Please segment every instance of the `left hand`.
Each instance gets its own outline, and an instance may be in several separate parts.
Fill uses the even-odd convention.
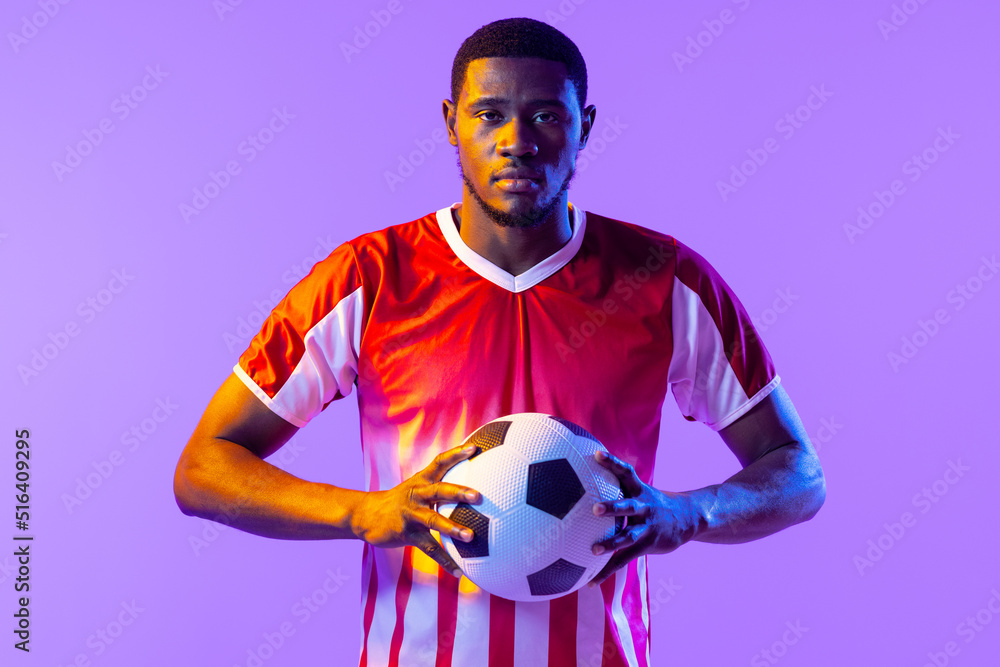
[[[612,455],[599,451],[595,456],[595,460],[618,477],[624,498],[622,500],[596,503],[593,510],[596,515],[621,516],[627,517],[625,528],[606,540],[594,544],[595,555],[610,550],[616,551],[606,565],[588,585],[592,587],[600,584],[617,570],[645,553],[667,553],[674,550],[692,538],[696,529],[694,508],[687,495],[660,491],[642,482],[632,466]]]

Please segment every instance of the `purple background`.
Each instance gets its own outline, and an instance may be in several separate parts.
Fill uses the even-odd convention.
[[[0,9],[0,89],[3,93],[0,243],[3,489],[0,493],[0,598],[3,664],[69,665],[81,653],[95,665],[240,665],[285,622],[295,630],[264,665],[355,665],[360,639],[360,543],[267,540],[179,513],[171,493],[174,466],[203,409],[238,357],[270,307],[313,263],[345,239],[425,215],[462,197],[452,146],[435,142],[454,54],[463,39],[486,22],[518,14],[551,22],[577,43],[587,61],[598,132],[570,195],[582,208],[670,233],[705,256],[732,286],[754,319],[823,462],[828,484],[828,502],[814,520],[756,542],[735,546],[692,543],[649,562],[654,665],[926,665],[993,665],[1000,650],[1000,580],[994,492],[1000,456],[995,428],[999,283],[989,262],[998,252],[998,9],[994,3],[893,2],[791,3],[715,0],[664,8],[657,3],[507,2],[502,10],[402,0],[399,14],[386,14],[387,2],[323,3],[246,1],[221,13],[210,0],[165,4],[15,0]],[[270,460],[306,479],[357,488],[363,484],[356,403],[354,396],[332,405]],[[654,481],[659,488],[680,491],[722,481],[739,467],[719,436],[702,424],[685,422],[668,395]],[[32,653],[12,649],[12,571],[14,429],[32,432]],[[779,148],[725,199],[717,185],[771,137]],[[189,222],[180,211],[232,159],[241,171]],[[240,144],[267,126],[276,108],[294,116],[253,161]],[[845,230],[898,179],[904,189],[867,229]],[[53,166],[102,125],[114,128],[68,173]],[[321,589],[331,570],[340,586],[305,620],[294,605]],[[392,19],[349,58],[341,51],[372,18],[371,11]],[[142,85],[149,68],[163,73],[124,118],[121,96]],[[802,121],[791,135],[775,123],[797,109]],[[933,163],[915,179],[911,159],[925,152]],[[117,295],[106,291],[115,271],[131,277]],[[122,606],[135,602],[131,625],[116,627]],[[830,94],[815,110],[805,107],[813,88]],[[674,54],[689,48],[696,57],[678,67]],[[175,406],[160,424],[156,401]],[[123,630],[110,645],[95,634]],[[135,426],[145,440],[122,439]]]

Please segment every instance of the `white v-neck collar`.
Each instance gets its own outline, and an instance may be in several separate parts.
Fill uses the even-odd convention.
[[[568,203],[572,217],[572,235],[568,242],[554,253],[519,275],[515,276],[500,268],[471,249],[463,240],[452,216],[452,210],[459,206],[461,202],[455,202],[451,206],[440,209],[436,213],[437,221],[448,244],[462,262],[472,270],[484,278],[503,288],[515,293],[526,290],[546,279],[567,264],[576,254],[582,243],[586,225],[586,213],[572,204]]]

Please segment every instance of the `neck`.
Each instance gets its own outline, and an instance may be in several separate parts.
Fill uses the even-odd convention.
[[[459,208],[453,210],[453,217],[456,221],[462,239],[468,247],[498,267],[515,276],[519,275],[553,254],[567,243],[572,236],[572,232],[567,199],[563,196],[562,201],[542,223],[533,228],[503,227],[493,221],[473,198],[466,193]]]

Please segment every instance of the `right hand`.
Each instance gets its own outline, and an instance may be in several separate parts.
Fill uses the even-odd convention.
[[[392,489],[367,493],[355,511],[351,524],[356,536],[374,546],[383,547],[396,547],[410,545],[417,547],[454,576],[461,576],[461,570],[443,547],[430,533],[431,529],[455,539],[467,542],[474,538],[471,530],[452,521],[434,510],[435,503],[462,503],[475,504],[481,502],[481,495],[474,489],[440,481],[451,467],[473,455],[477,449],[473,446],[468,450],[458,447],[441,453],[424,469]]]

